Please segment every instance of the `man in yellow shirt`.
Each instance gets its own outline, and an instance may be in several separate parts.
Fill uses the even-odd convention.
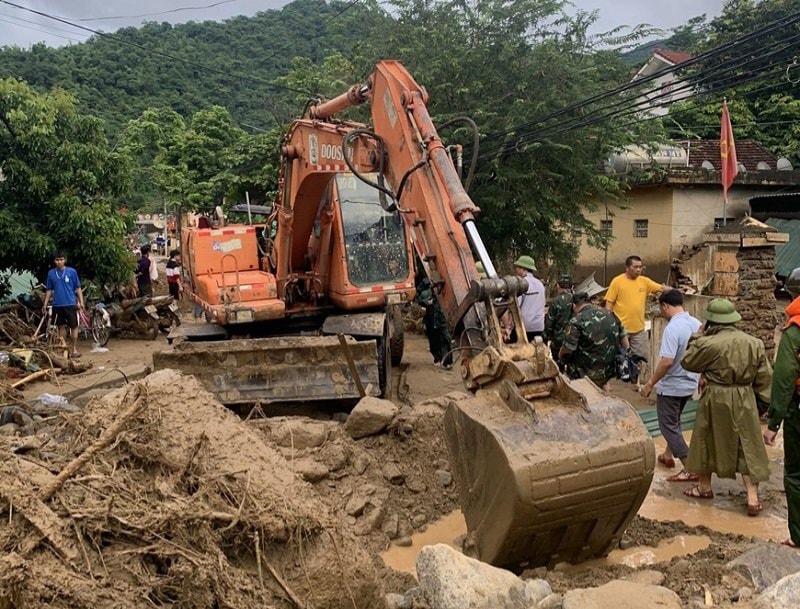
[[[659,293],[672,287],[668,285],[658,283],[647,277],[642,275],[643,267],[642,258],[632,255],[625,260],[626,271],[613,279],[609,285],[606,295],[606,308],[618,317],[628,334],[632,351],[645,358],[649,357],[649,347],[647,335],[645,328],[645,308],[648,295]]]

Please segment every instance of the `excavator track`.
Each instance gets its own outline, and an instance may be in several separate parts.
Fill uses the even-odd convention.
[[[446,436],[471,544],[478,559],[499,566],[553,566],[562,561],[575,562],[606,555],[618,542],[649,491],[655,463],[654,445],[635,410],[626,402],[603,392],[586,379],[569,383],[584,399],[570,404],[554,397],[534,400],[527,411],[509,408],[496,391],[484,390],[469,399],[451,401],[445,415]]]

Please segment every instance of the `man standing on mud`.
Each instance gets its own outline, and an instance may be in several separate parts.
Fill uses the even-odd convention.
[[[573,314],[572,309],[573,283],[570,275],[560,275],[557,284],[557,295],[549,304],[545,318],[544,337],[545,342],[549,341],[552,355],[554,360],[558,361],[558,355],[564,340],[564,334],[567,325]]]
[[[784,484],[787,500],[789,537],[781,543],[796,548],[800,546],[800,396],[798,392],[800,388],[800,297],[794,299],[786,309],[789,319],[782,331],[776,358],[771,391],[771,400],[768,415],[767,430],[762,434],[767,445],[774,445],[776,435],[782,424],[784,431]]]
[[[702,323],[683,309],[683,295],[678,289],[661,292],[658,300],[662,315],[667,319],[668,323],[664,330],[659,354],[660,358],[649,380],[641,389],[641,394],[647,398],[655,386],[657,390],[656,407],[659,428],[667,444],[666,451],[658,456],[658,461],[671,469],[675,464],[674,459],[678,459],[683,465],[688,455],[689,448],[683,437],[680,418],[686,404],[698,387],[699,375],[685,370],[680,364],[681,358],[692,335],[699,330]],[[682,468],[680,472],[666,479],[671,482],[698,481],[698,476]]]
[[[625,261],[625,272],[615,277],[609,285],[606,295],[606,308],[618,317],[628,334],[631,348],[633,352],[644,358],[649,358],[649,347],[647,333],[645,329],[645,310],[647,298],[650,294],[656,294],[668,289],[673,289],[668,285],[658,283],[643,275],[643,262],[639,256],[631,255]]]
[[[65,339],[67,326],[70,330],[71,340],[70,357],[80,357],[77,347],[78,335],[78,311],[84,309],[84,302],[79,278],[75,269],[65,265],[65,258],[62,252],[55,252],[54,257],[55,267],[48,272],[45,286],[46,290],[42,312],[46,315],[48,304],[52,301],[54,321],[58,327],[60,338]]]
[[[737,329],[734,324],[742,319],[732,302],[723,298],[715,298],[708,305],[704,313],[705,324],[701,334],[692,337],[680,363],[688,371],[702,374],[704,385],[697,409],[697,414],[688,456],[685,465],[687,471],[699,474],[698,484],[685,490],[684,494],[695,499],[712,499],[711,478],[714,473],[723,478],[735,478],[736,473],[741,473],[747,496],[746,513],[750,516],[757,516],[763,509],[758,492],[759,482],[769,479],[769,463],[762,436],[757,404],[757,399],[767,404],[770,400],[772,371],[766,357],[764,342]]]

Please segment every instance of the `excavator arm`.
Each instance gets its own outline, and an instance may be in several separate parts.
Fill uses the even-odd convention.
[[[450,401],[445,417],[446,437],[469,534],[468,544],[479,559],[498,565],[552,565],[561,561],[577,561],[606,554],[618,541],[648,492],[655,461],[653,442],[631,405],[604,392],[587,380],[569,381],[561,375],[541,339],[529,344],[524,332],[517,332],[517,343],[505,344],[501,337],[497,302],[509,311],[516,327],[522,327],[516,296],[527,291],[527,281],[517,277],[499,277],[478,232],[474,219],[480,210],[468,196],[428,112],[426,92],[397,61],[380,61],[369,79],[336,98],[310,106],[307,120],[336,124],[336,114],[351,106],[369,103],[372,120],[371,128],[344,129],[342,155],[350,170],[361,179],[366,169],[379,175],[372,185],[382,191],[385,206],[399,209],[425,273],[438,289],[441,305],[461,349],[461,375],[473,398]],[[481,280],[474,262],[481,261],[489,277]]]

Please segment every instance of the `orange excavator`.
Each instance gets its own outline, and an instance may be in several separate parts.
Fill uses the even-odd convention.
[[[477,230],[475,218],[480,211],[467,194],[448,148],[442,141],[427,110],[428,95],[398,61],[380,61],[369,79],[334,99],[310,105],[305,116],[292,124],[283,142],[279,200],[263,230],[247,226],[187,227],[182,231],[183,256],[193,299],[214,317],[227,340],[215,343],[184,341],[154,358],[157,367],[175,367],[198,375],[223,402],[329,399],[387,392],[391,361],[400,351],[394,307],[412,298],[415,258],[435,289],[461,355],[461,374],[470,398],[450,401],[445,416],[446,437],[473,553],[480,559],[496,565],[549,565],[604,555],[615,546],[649,490],[656,458],[652,441],[634,409],[586,380],[570,381],[563,377],[542,341],[530,343],[521,331],[513,343],[503,342],[499,309],[507,310],[517,327],[522,327],[516,296],[528,289],[524,279],[499,276]],[[358,104],[370,105],[370,126],[338,118],[339,113]],[[475,267],[480,260],[488,276],[482,279]]]

